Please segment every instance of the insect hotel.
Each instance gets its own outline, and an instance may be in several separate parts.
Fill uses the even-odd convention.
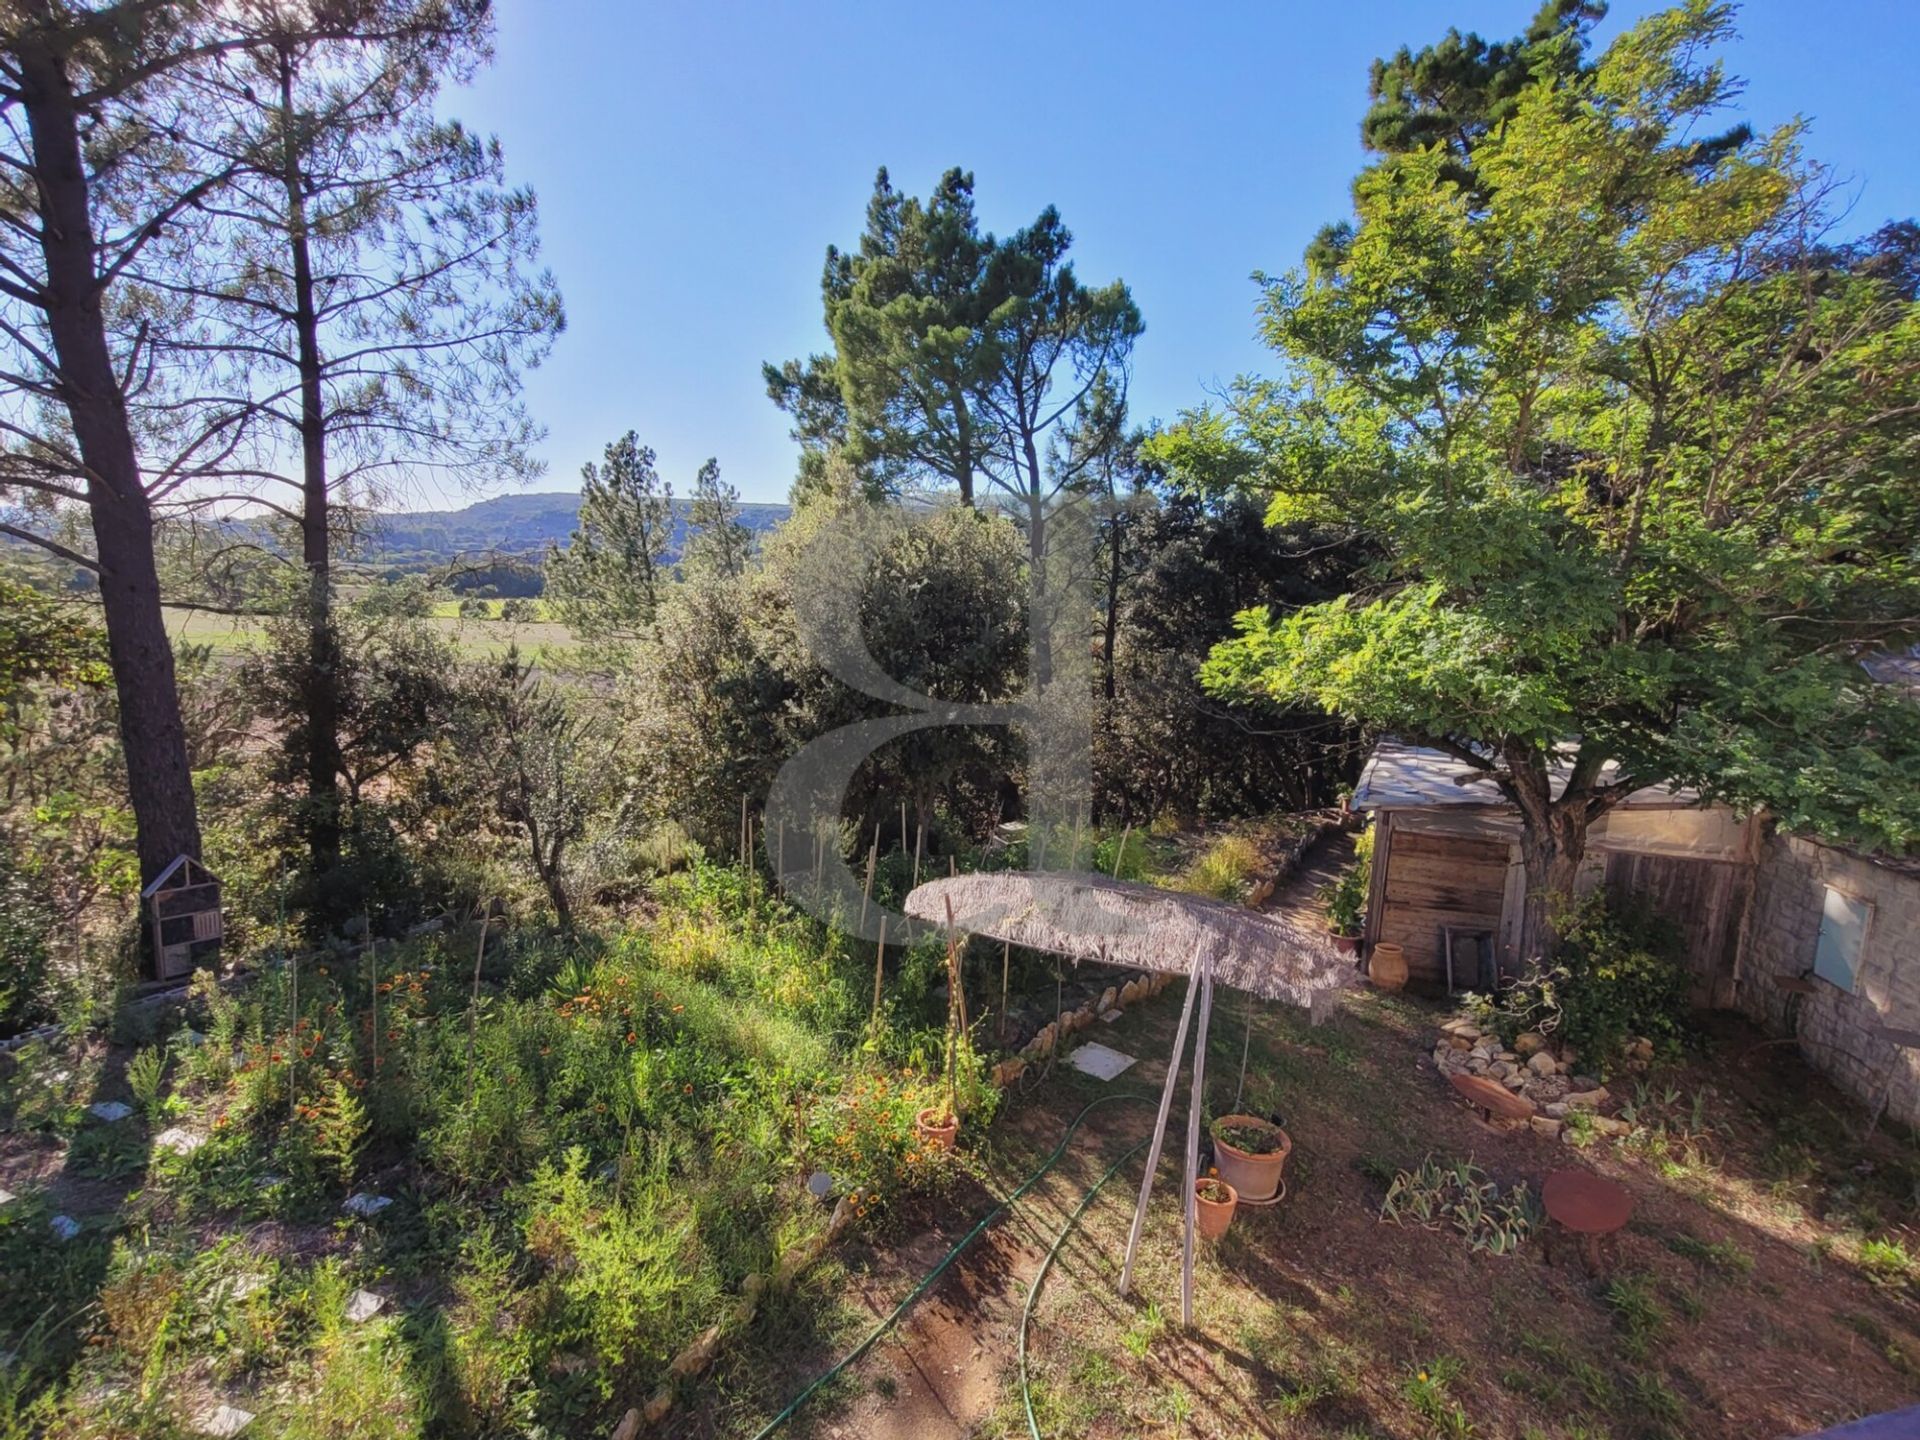
[[[155,979],[168,980],[185,976],[199,964],[217,955],[223,933],[219,880],[209,869],[188,855],[181,854],[142,891],[142,902],[147,906],[153,941]]]

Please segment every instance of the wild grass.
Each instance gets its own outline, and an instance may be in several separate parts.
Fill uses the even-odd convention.
[[[507,936],[490,941],[476,988],[472,930],[303,963],[296,1011],[289,975],[271,966],[238,992],[197,981],[185,1026],[130,1055],[124,1076],[139,1116],[110,1126],[86,1115],[101,1075],[51,1047],[26,1047],[0,1091],[0,1112],[11,1126],[61,1137],[72,1172],[139,1185],[123,1212],[93,1218],[78,1239],[47,1253],[48,1205],[33,1194],[0,1209],[0,1271],[25,1283],[0,1286],[0,1345],[21,1357],[0,1374],[0,1420],[35,1429],[167,1434],[187,1426],[209,1383],[272,1399],[262,1429],[288,1436],[563,1433],[599,1428],[662,1381],[675,1354],[731,1310],[745,1283],[824,1228],[827,1212],[792,1178],[818,1167],[862,1188],[863,1214],[945,1178],[946,1162],[913,1143],[912,1113],[935,1096],[941,998],[927,985],[899,983],[870,1026],[872,956],[767,896],[764,879],[701,863],[659,887],[659,910],[644,924],[606,937]],[[261,1235],[281,1226],[316,1238],[289,1254],[233,1239],[206,1249],[205,1234]],[[364,1287],[390,1302],[374,1321],[349,1323],[345,1301]],[[151,1134],[173,1123],[204,1141],[186,1154],[153,1148]],[[392,1203],[370,1219],[342,1218],[348,1194],[377,1191]],[[977,1055],[958,1050],[962,1095],[985,1105]],[[827,1122],[855,1099],[864,1107],[844,1149]]]

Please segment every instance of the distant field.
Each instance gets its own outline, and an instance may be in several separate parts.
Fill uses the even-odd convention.
[[[521,623],[458,618],[453,605],[443,605],[429,618],[433,625],[451,638],[462,654],[475,657],[495,657],[515,645],[529,657],[543,651],[557,654],[575,649],[578,643],[566,625],[546,619]],[[237,652],[261,644],[264,628],[252,619],[167,607],[168,630],[175,639],[209,646],[217,653]]]
[[[431,614],[437,618],[457,618],[461,599],[437,601],[432,608]],[[545,622],[551,618],[551,612],[544,599],[534,598],[525,602],[533,605],[540,621]],[[486,599],[481,602],[488,606],[490,617],[497,618],[503,601],[499,599]]]

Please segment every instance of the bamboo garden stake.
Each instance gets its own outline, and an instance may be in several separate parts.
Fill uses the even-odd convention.
[[[870,849],[865,877],[858,933],[863,936],[871,897],[877,860],[877,838],[874,846]]]
[[[997,1035],[1000,1043],[1005,1044],[1009,989],[1010,940],[1003,942],[1003,971],[1002,1002],[997,1030]]]
[[[483,903],[470,1000],[466,1100],[470,1108],[473,1092],[477,1030],[477,1002],[488,929],[491,919],[491,898]]]

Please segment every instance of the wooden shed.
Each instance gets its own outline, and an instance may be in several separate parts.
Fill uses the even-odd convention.
[[[1516,944],[1525,892],[1519,816],[1478,769],[1438,751],[1386,741],[1370,756],[1351,804],[1372,816],[1376,831],[1366,936],[1403,946],[1412,986],[1437,991],[1446,989],[1448,949],[1452,943],[1456,988],[1484,988],[1494,976],[1519,969]],[[1610,893],[1642,897],[1683,928],[1697,1004],[1731,1005],[1743,915],[1751,893],[1760,840],[1760,825],[1722,806],[1704,804],[1692,792],[1653,787],[1631,796],[1593,826],[1578,884],[1584,892],[1603,885]]]
[[[218,953],[223,933],[219,879],[196,859],[182,853],[142,891],[152,935],[155,979],[177,979]]]

